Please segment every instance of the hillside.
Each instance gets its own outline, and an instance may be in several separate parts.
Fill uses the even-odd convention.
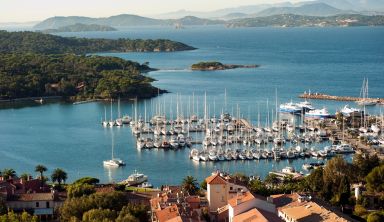
[[[204,19],[192,16],[186,16],[182,18],[178,19],[155,19],[133,15],[125,14],[114,16],[104,18],[100,18],[80,17],[76,16],[60,17],[52,17],[45,20],[35,25],[34,29],[42,30],[47,29],[56,29],[60,27],[71,25],[78,23],[84,24],[88,25],[93,24],[116,27],[123,26],[143,26],[166,25],[172,25],[176,24],[187,25],[201,25],[222,24],[223,21],[216,20]]]
[[[128,39],[119,39],[115,40],[109,39],[98,39],[76,38],[61,37],[59,36],[34,32],[12,32],[0,31],[0,53],[33,53],[54,54],[71,53],[80,54],[100,52],[143,52],[166,51],[176,51],[193,50],[194,48],[182,43],[164,39],[152,40],[146,40],[138,39],[134,40]]]
[[[109,26],[94,24],[89,24],[75,23],[77,24],[60,27],[56,29],[46,29],[41,31],[41,32],[46,33],[51,33],[70,32],[78,32],[97,31],[116,31],[118,30],[114,28],[110,26]]]
[[[140,73],[152,70],[148,66],[114,57],[88,56],[79,56],[71,54],[49,55],[26,53],[21,53],[7,54],[0,54],[0,99],[11,99],[25,97],[60,96],[73,100],[115,98],[120,97],[124,98],[129,97],[152,97],[163,91],[151,85],[152,79]]]
[[[343,11],[328,5],[329,4],[321,3],[315,3],[311,4],[307,4],[296,7],[274,7],[266,9],[256,14],[258,17],[265,16],[277,15],[286,14],[305,15],[312,16],[330,16],[340,14],[344,13],[343,12]]]
[[[353,15],[341,15],[324,17],[314,16],[310,16],[287,14],[282,15],[277,15],[262,17],[249,18],[232,20],[227,22],[227,27],[265,27],[269,26],[286,27],[315,27],[338,26],[384,26],[384,16],[375,16]]]

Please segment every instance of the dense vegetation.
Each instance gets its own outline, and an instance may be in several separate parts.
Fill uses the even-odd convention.
[[[212,70],[223,70],[227,69],[244,68],[255,68],[259,66],[257,65],[243,65],[227,64],[223,64],[219,62],[215,61],[210,61],[208,62],[200,62],[192,65],[191,68],[193,70],[199,70],[203,71]]]
[[[14,32],[0,31],[0,53],[29,53],[52,54],[58,54],[69,53],[82,54],[98,52],[142,52],[165,51],[174,51],[193,50],[194,48],[179,42],[164,39],[152,40],[147,40],[137,39],[133,40],[129,39],[119,39],[115,40],[111,39],[99,39],[73,38],[63,37],[35,32]]]
[[[41,32],[45,33],[49,33],[68,32],[77,32],[96,31],[116,31],[118,30],[110,26],[94,24],[88,24],[76,23],[76,24],[65,26],[60,27],[56,29],[46,29],[41,31]]]
[[[341,15],[324,17],[318,16],[311,16],[288,14],[284,14],[280,15],[275,15],[263,17],[246,18],[242,19],[237,19],[229,21],[226,25],[229,27],[254,27],[277,26],[291,27],[306,26],[380,26],[384,25],[384,16],[380,15],[375,16],[355,15]]]
[[[80,197],[71,197],[66,200],[63,205],[60,209],[60,221],[112,221],[120,221],[118,222],[128,221],[132,222],[147,221],[149,219],[147,214],[148,208],[142,205],[133,205],[128,203],[128,200],[124,192],[116,191],[108,193],[101,193],[85,194]]]
[[[150,97],[156,95],[159,90],[151,85],[153,79],[140,74],[151,70],[148,66],[114,57],[90,56],[80,56],[72,54],[54,55],[48,55],[29,53],[15,54],[0,54],[0,97],[4,99],[10,99],[23,97],[58,96],[75,99],[98,98],[136,97]]]

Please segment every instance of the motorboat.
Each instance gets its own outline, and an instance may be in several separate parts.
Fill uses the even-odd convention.
[[[332,116],[328,111],[326,108],[322,108],[324,109],[317,109],[311,110],[306,113],[305,112],[305,117],[314,118],[328,118]]]
[[[135,169],[134,173],[129,176],[128,177],[128,178],[120,183],[125,184],[129,186],[133,186],[141,184],[148,181],[148,176],[141,173],[138,173]]]

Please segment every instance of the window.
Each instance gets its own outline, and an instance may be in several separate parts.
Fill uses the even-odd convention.
[[[35,202],[37,203],[35,204],[37,209],[39,206],[39,202]]]
[[[233,189],[233,187],[230,187],[231,192]]]
[[[50,208],[50,202],[48,200],[46,203],[46,208]]]

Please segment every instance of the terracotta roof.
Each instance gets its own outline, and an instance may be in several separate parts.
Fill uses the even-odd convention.
[[[234,207],[241,204],[242,203],[250,201],[256,198],[248,191],[244,193],[240,193],[236,196],[231,199],[228,200],[228,204],[232,206],[233,207]]]
[[[21,194],[17,196],[15,200],[22,201],[47,201],[54,200],[54,197],[52,193],[31,193],[29,194]]]
[[[162,210],[156,211],[155,213],[156,217],[159,222],[164,222],[168,221],[172,219],[180,216],[178,209],[176,205],[172,205],[167,207]]]
[[[213,175],[212,175],[206,178],[207,185],[208,184],[227,184],[226,180],[224,180],[219,174],[215,174]]]
[[[200,203],[200,199],[199,196],[189,196],[185,198],[185,201],[189,203]]]
[[[260,213],[270,222],[283,222],[283,220],[277,215],[277,211],[276,213],[268,212],[270,211],[263,210],[259,208],[257,208]]]
[[[233,218],[233,222],[268,222],[268,220],[255,208],[252,209],[241,214],[237,215]]]
[[[311,202],[303,202],[298,206],[288,206],[280,208],[279,211],[283,212],[286,215],[290,218],[294,220],[300,220],[300,222],[320,221],[325,222],[347,222],[347,220],[338,216],[338,215],[320,206],[314,202],[310,201]]]
[[[276,206],[276,207],[280,207],[284,206],[293,202],[296,202],[299,198],[300,197],[299,194],[295,193],[291,194],[285,194],[271,195],[270,197],[274,198],[273,199],[273,204],[277,205]]]

